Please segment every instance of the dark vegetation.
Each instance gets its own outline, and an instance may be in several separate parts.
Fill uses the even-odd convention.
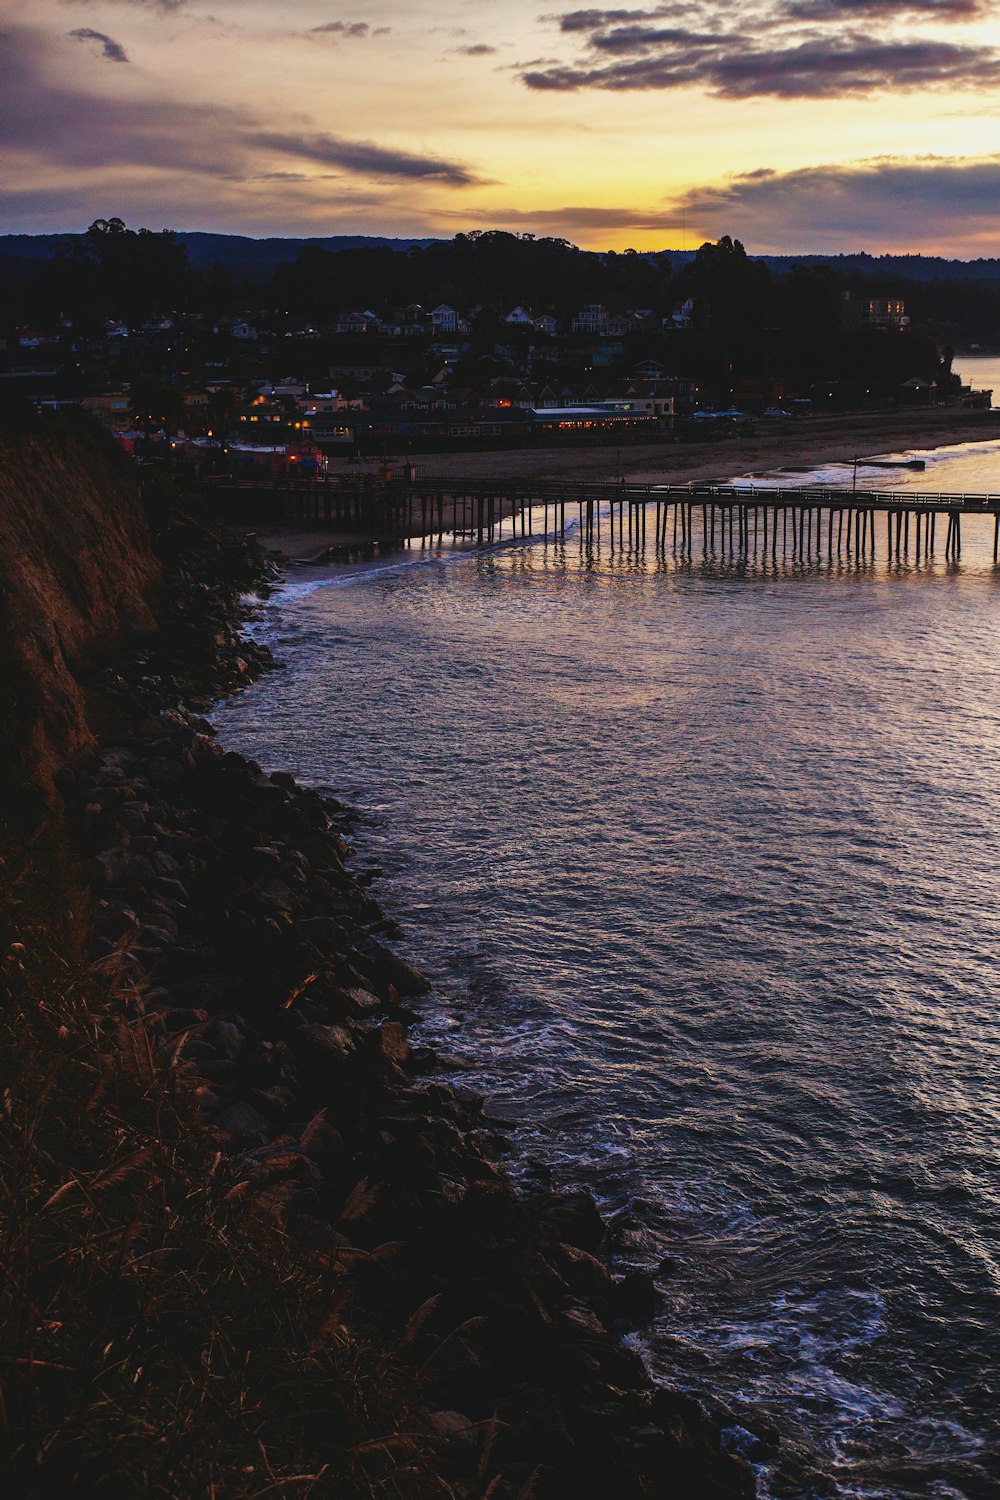
[[[310,241],[266,276],[242,277],[221,261],[195,269],[180,235],[131,229],[111,218],[58,245],[53,256],[0,258],[0,294],[9,333],[26,322],[48,331],[72,327],[73,353],[46,356],[60,367],[44,389],[68,398],[90,390],[96,373],[86,339],[102,341],[107,320],[124,320],[134,331],[168,314],[198,319],[179,335],[152,331],[117,343],[97,377],[130,383],[137,424],[174,425],[181,417],[183,388],[221,368],[239,386],[266,367],[276,379],[291,371],[324,390],[334,366],[375,365],[386,383],[392,368],[404,372],[408,385],[422,385],[441,368],[430,341],[337,334],[332,327],[345,309],[366,309],[391,322],[409,307],[447,303],[468,313],[473,330],[448,372],[454,385],[473,386],[530,368],[544,380],[587,380],[594,340],[565,333],[552,342],[502,321],[517,303],[555,315],[567,330],[572,317],[588,302],[613,310],[647,309],[649,332],[635,331],[603,360],[607,376],[627,375],[642,359],[655,358],[669,374],[691,377],[722,405],[756,396],[764,403],[786,394],[807,396],[817,408],[851,408],[895,400],[902,382],[915,377],[948,388],[953,345],[963,341],[1000,344],[1000,277],[964,280],[953,262],[946,278],[908,280],[880,260],[782,262],[780,273],[726,236],[675,265],[667,254],[583,252],[565,240],[490,231],[400,249],[378,243],[332,249]],[[881,331],[845,328],[841,315],[845,291],[856,297],[887,295],[905,299],[912,327],[888,337]],[[249,347],[210,330],[225,316],[247,316],[259,327],[260,342]],[[660,329],[674,307],[690,298],[695,309],[692,327]],[[340,374],[336,384],[348,396],[358,392],[351,374]]]
[[[131,230],[115,218],[96,221],[84,235],[61,237],[54,255],[0,254],[0,298],[10,311],[44,322],[63,315],[82,328],[116,316],[136,323],[172,310],[218,315],[247,308],[278,308],[322,323],[347,306],[375,309],[442,302],[480,308],[485,325],[518,302],[568,319],[586,302],[601,302],[612,308],[649,307],[661,316],[690,294],[708,300],[715,325],[788,335],[804,327],[818,344],[824,339],[839,292],[904,298],[916,326],[928,325],[945,341],[1000,342],[1000,262],[923,261],[914,257],[748,257],[740,244],[725,237],[693,254],[585,252],[564,240],[486,230],[400,249],[378,240],[331,250],[323,241],[287,242],[298,249],[261,276],[220,259],[195,269],[182,236],[172,231]]]

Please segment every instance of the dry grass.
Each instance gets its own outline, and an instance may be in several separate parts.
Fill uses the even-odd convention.
[[[250,1497],[269,1495],[431,1496],[451,1493],[434,1473],[413,1376],[402,1361],[344,1324],[350,1279],[347,1270],[297,1246],[234,1182],[207,1140],[183,1079],[155,1057],[149,1027],[113,983],[71,969],[50,952],[30,952],[31,942],[6,953],[0,1033],[0,1329],[0,1494],[31,1499],[71,1494]]]

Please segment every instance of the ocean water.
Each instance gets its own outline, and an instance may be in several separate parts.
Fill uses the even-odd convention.
[[[1000,357],[983,355],[957,355],[953,364],[954,372],[960,375],[963,383],[970,384],[976,389],[991,389],[993,393],[992,405],[996,407],[1000,406]]]
[[[337,793],[363,811],[357,854],[385,871],[376,890],[405,930],[407,955],[436,982],[421,1029],[514,1124],[521,1160],[548,1163],[562,1182],[587,1185],[617,1222],[624,1260],[656,1268],[664,1307],[639,1343],[654,1372],[725,1400],[737,1429],[776,1423],[786,1455],[761,1472],[761,1495],[810,1496],[796,1454],[827,1473],[836,1496],[985,1500],[1000,1493],[1000,901],[1000,576],[992,564],[992,519],[965,520],[961,561],[885,562],[882,530],[875,562],[755,563],[586,547],[579,536],[505,544],[485,552],[413,549],[383,565],[297,573],[258,625],[287,665],[215,714],[225,743]],[[927,472],[892,474],[893,488],[1000,490],[1000,441],[929,454]]]

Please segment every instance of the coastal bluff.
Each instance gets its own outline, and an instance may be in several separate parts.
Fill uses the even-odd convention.
[[[505,1126],[440,1057],[413,1044],[408,1030],[428,986],[392,948],[397,929],[350,863],[351,810],[220,746],[203,712],[274,664],[242,631],[244,593],[275,575],[251,542],[225,538],[198,518],[196,497],[145,481],[89,426],[30,421],[0,437],[0,640],[5,678],[0,834],[0,1064],[7,1092],[0,1120],[0,1256],[12,1271],[0,1292],[0,1375],[6,1420],[0,1463],[5,1493],[40,1499],[56,1494],[384,1497],[750,1500],[778,1437],[739,1429],[706,1397],[655,1386],[623,1337],[649,1319],[658,1300],[655,1278],[621,1263],[594,1203],[584,1194],[562,1194],[541,1169],[515,1189]]]
[[[32,776],[50,791],[55,769],[96,744],[84,687],[87,667],[135,634],[154,629],[153,607],[161,578],[161,566],[153,552],[149,525],[133,474],[123,465],[117,448],[97,426],[10,419],[0,423],[0,629],[2,633],[7,725]]]

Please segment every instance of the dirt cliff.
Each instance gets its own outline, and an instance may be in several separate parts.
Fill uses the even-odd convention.
[[[155,625],[151,607],[161,581],[134,469],[101,430],[83,422],[8,419],[0,424],[0,663],[4,684],[2,716],[6,780],[29,780],[48,793],[55,769],[95,744],[82,678],[98,658]]]

